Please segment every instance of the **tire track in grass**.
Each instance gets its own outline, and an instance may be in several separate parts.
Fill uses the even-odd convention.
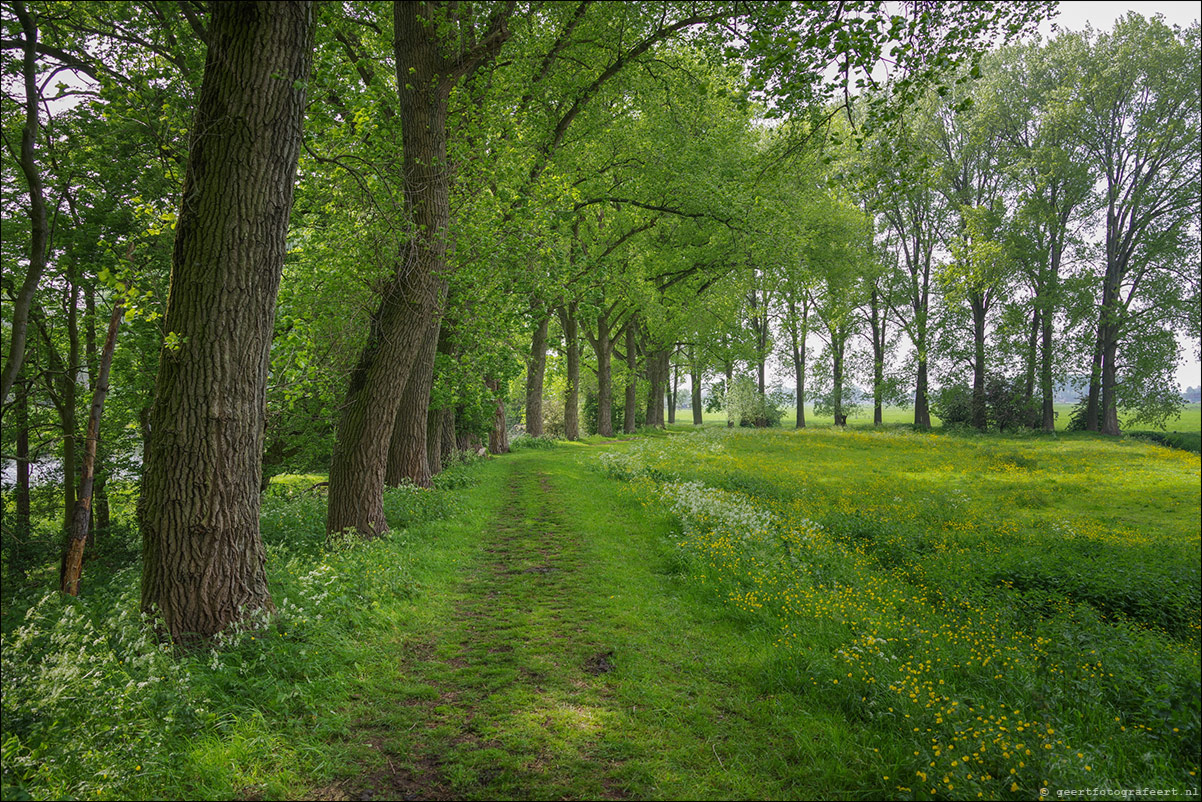
[[[592,633],[591,619],[576,601],[584,557],[580,533],[564,522],[561,497],[548,478],[526,460],[515,460],[506,485],[506,499],[485,538],[483,558],[461,582],[444,631],[432,634],[431,642],[412,651],[402,672],[409,677],[428,675],[437,694],[417,702],[412,728],[367,740],[384,757],[387,767],[359,780],[360,790],[349,794],[352,799],[622,798],[610,761],[599,754],[598,742],[604,723],[614,715],[606,674],[610,671],[613,652]]]

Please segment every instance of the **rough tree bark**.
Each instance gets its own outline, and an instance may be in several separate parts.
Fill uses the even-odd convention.
[[[678,401],[679,377],[679,365],[674,363],[671,368],[671,385],[669,390],[669,394],[667,412],[669,424],[675,424],[676,409]]]
[[[649,350],[646,354],[646,372],[649,383],[648,398],[646,413],[646,426],[664,429],[664,402],[665,390],[669,377],[669,363],[670,353],[666,348],[657,350]]]
[[[833,406],[836,425],[842,426],[846,424],[840,422],[846,418],[843,412],[842,390],[844,369],[844,358],[846,337],[841,337],[832,343],[833,359]]]
[[[1040,389],[1042,397],[1042,431],[1051,433],[1055,431],[1056,413],[1054,409],[1053,366],[1053,352],[1054,318],[1052,314],[1046,313],[1041,316],[1041,353],[1040,376]]]
[[[489,453],[496,455],[509,453],[508,432],[504,399],[502,395],[499,382],[491,378],[485,378],[485,384],[494,394],[495,411],[492,426],[489,433]]]
[[[974,348],[973,372],[972,413],[972,425],[981,432],[987,428],[985,387],[986,360],[985,351],[985,328],[988,303],[980,293],[970,293],[970,302],[973,320]]]
[[[432,473],[428,458],[427,438],[429,405],[440,325],[437,319],[431,322],[400,398],[391,435],[385,478],[385,485],[395,487],[407,481],[421,487],[432,487]]]
[[[440,448],[442,463],[444,464],[455,459],[459,450],[456,440],[456,411],[452,406],[440,410],[442,419],[441,428],[441,441]]]
[[[25,120],[21,136],[19,163],[27,185],[30,207],[30,242],[29,265],[22,285],[13,303],[12,325],[9,334],[9,350],[0,379],[0,402],[6,401],[25,356],[30,310],[38,284],[46,266],[49,237],[49,226],[43,186],[36,159],[35,144],[40,130],[39,113],[40,94],[37,83],[37,23],[20,0],[16,0],[12,5],[23,31],[23,49],[22,74],[24,86]]]
[[[313,11],[308,0],[214,3],[210,24],[210,41],[195,118],[172,259],[172,274],[165,327],[172,337],[161,351],[139,509],[143,543],[142,609],[161,616],[167,631],[177,642],[208,637],[258,612],[274,610],[264,571],[265,555],[259,533],[260,483],[267,376],[278,286],[283,265],[313,43]]]
[[[114,303],[105,342],[98,366],[98,372],[92,375],[93,395],[85,443],[85,450],[78,496],[60,574],[60,591],[73,596],[78,596],[84,550],[90,530],[93,488],[100,421],[109,386],[109,377],[118,329],[122,315],[122,303]]]
[[[871,332],[873,355],[873,386],[874,408],[874,426],[878,427],[883,424],[883,414],[882,391],[884,376],[885,349],[887,334],[883,305],[876,284],[870,290],[870,312],[869,319]]]
[[[463,48],[458,36],[448,36],[448,14],[456,13],[455,4],[424,2],[395,2],[394,7],[394,46],[403,151],[402,188],[412,233],[399,256],[397,270],[388,285],[373,316],[369,338],[352,373],[337,430],[331,466],[327,531],[354,529],[368,537],[388,529],[383,510],[383,491],[388,451],[398,405],[430,323],[440,321],[447,277],[450,172],[447,145],[448,100],[453,87],[487,58],[492,56],[509,36],[505,23],[515,4],[500,5],[478,41]]]
[[[1036,298],[1032,300],[1037,304],[1032,311],[1030,333],[1028,337],[1024,369],[1024,399],[1029,402],[1033,400],[1036,387],[1036,380],[1038,360],[1039,336],[1041,328],[1041,311],[1038,305],[1040,299]]]
[[[691,389],[691,404],[693,420],[693,425],[699,426],[703,424],[702,385],[702,372],[700,363],[695,354],[695,346],[690,346],[689,356]]]
[[[573,302],[565,306],[561,306],[558,311],[564,334],[567,375],[567,386],[565,390],[565,437],[569,440],[579,440],[579,386],[580,362],[578,324],[576,317],[577,302]]]
[[[431,477],[442,472],[443,468],[441,451],[442,445],[442,429],[443,417],[442,410],[431,408],[427,410],[426,435],[427,463]]]
[[[627,380],[625,388],[624,418],[623,425],[624,433],[630,434],[635,432],[637,427],[637,367],[636,336],[635,327],[632,323],[627,326],[625,335],[626,343]]]
[[[543,436],[543,423],[542,400],[545,372],[549,316],[540,302],[532,306],[532,314],[537,318],[532,337],[530,360],[527,373],[526,392],[526,432],[533,436]]]
[[[622,335],[623,329],[612,330],[608,311],[602,311],[598,316],[596,337],[586,328],[585,333],[596,355],[597,361],[598,394],[597,431],[599,435],[609,437],[613,435],[612,410],[613,394],[611,361],[616,338]]]

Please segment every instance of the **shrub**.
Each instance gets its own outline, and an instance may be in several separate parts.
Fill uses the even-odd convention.
[[[761,394],[750,379],[741,376],[733,381],[725,394],[724,405],[731,419],[739,426],[760,428],[779,425],[784,413],[775,399],[770,395]]]
[[[1028,397],[1020,381],[995,374],[991,374],[986,378],[985,391],[988,418],[990,425],[996,426],[1000,431],[1038,428],[1041,422],[1039,408],[1033,397]]]
[[[1040,424],[1040,410],[1034,399],[1026,397],[1025,389],[1019,380],[1007,378],[997,374],[990,374],[985,380],[986,424],[1001,431],[1037,428]],[[942,388],[935,394],[931,410],[942,420],[945,427],[973,426],[973,393],[971,387],[963,384],[954,384]]]
[[[1065,430],[1069,431],[1087,431],[1086,420],[1088,409],[1088,397],[1083,395],[1074,406],[1069,415],[1069,420]]]
[[[516,451],[526,449],[547,449],[556,447],[561,438],[549,435],[537,436],[533,436],[526,433],[522,432],[517,434],[511,435],[510,442],[510,451]]]
[[[969,426],[972,422],[972,393],[970,388],[965,385],[958,384],[943,387],[934,395],[932,406],[932,410],[943,422],[944,426]]]

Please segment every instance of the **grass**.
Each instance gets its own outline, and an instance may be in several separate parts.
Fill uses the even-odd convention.
[[[1166,424],[1165,433],[1197,434],[1202,432],[1202,404],[1196,403],[1184,404],[1180,413]],[[913,408],[885,407],[882,412],[884,426],[913,423]],[[848,424],[853,427],[872,426],[872,408],[868,406],[860,409],[857,414],[849,415]],[[1063,431],[1067,425],[1074,404],[1055,404],[1057,431]],[[807,425],[834,425],[833,417],[816,415],[808,404],[805,412]],[[703,425],[726,425],[725,412],[703,412]],[[796,418],[795,406],[785,410],[781,426],[792,429]],[[677,410],[676,420],[678,424],[690,426],[692,419],[690,410]],[[941,419],[932,414],[932,425],[938,427],[942,425]],[[1142,424],[1134,424],[1140,432],[1145,430]],[[1199,448],[1188,448],[1196,452]]]
[[[646,503],[672,508],[682,520],[681,557],[695,581],[774,632],[781,662],[843,714],[880,738],[855,788],[900,798],[1034,796],[1040,787],[1186,787],[1197,780],[1199,734],[1199,465],[1197,457],[1132,441],[1111,441],[1089,436],[1026,439],[930,435],[891,431],[727,432],[721,429],[629,449],[607,460],[607,472],[632,484]]]
[[[1039,787],[1196,787],[1199,734],[1199,460],[1140,441],[1077,436],[1011,438],[842,429],[733,433],[719,427],[699,433],[591,439],[588,444],[532,444],[515,454],[452,468],[433,492],[401,487],[386,498],[394,533],[370,543],[324,539],[320,476],[278,477],[264,499],[262,525],[278,619],[203,652],[176,652],[156,644],[136,616],[137,568],[92,583],[81,600],[14,594],[4,610],[4,798],[649,798],[1017,798],[1037,796]]]

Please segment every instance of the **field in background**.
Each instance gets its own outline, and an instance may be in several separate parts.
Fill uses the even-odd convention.
[[[650,440],[604,458],[606,472],[630,483],[646,505],[670,509],[680,519],[679,570],[775,639],[783,671],[812,690],[813,699],[878,732],[880,746],[862,758],[900,798],[1032,798],[1043,788],[1186,787],[1197,782],[1199,731],[1199,458],[1135,440],[1108,440],[1094,436],[1026,439],[863,430],[741,431],[711,429]]]
[[[1177,418],[1168,422],[1165,431],[1172,432],[1193,433],[1202,432],[1202,403],[1186,404]],[[883,423],[888,424],[911,424],[913,420],[913,408],[888,407],[883,410]],[[872,408],[860,409],[859,415],[850,415],[848,421],[850,426],[872,426]],[[1057,404],[1057,430],[1064,430],[1067,425],[1073,404]],[[833,416],[816,416],[807,404],[806,419],[807,425],[833,425]],[[705,424],[724,424],[727,420],[724,412],[707,412],[702,415]],[[795,408],[790,408],[785,411],[781,426],[785,428],[792,428],[795,422]],[[678,424],[692,423],[691,410],[677,410],[676,420]],[[932,414],[932,424],[939,427],[943,422],[936,416]],[[1139,430],[1148,429],[1145,424],[1137,424],[1133,428]]]

